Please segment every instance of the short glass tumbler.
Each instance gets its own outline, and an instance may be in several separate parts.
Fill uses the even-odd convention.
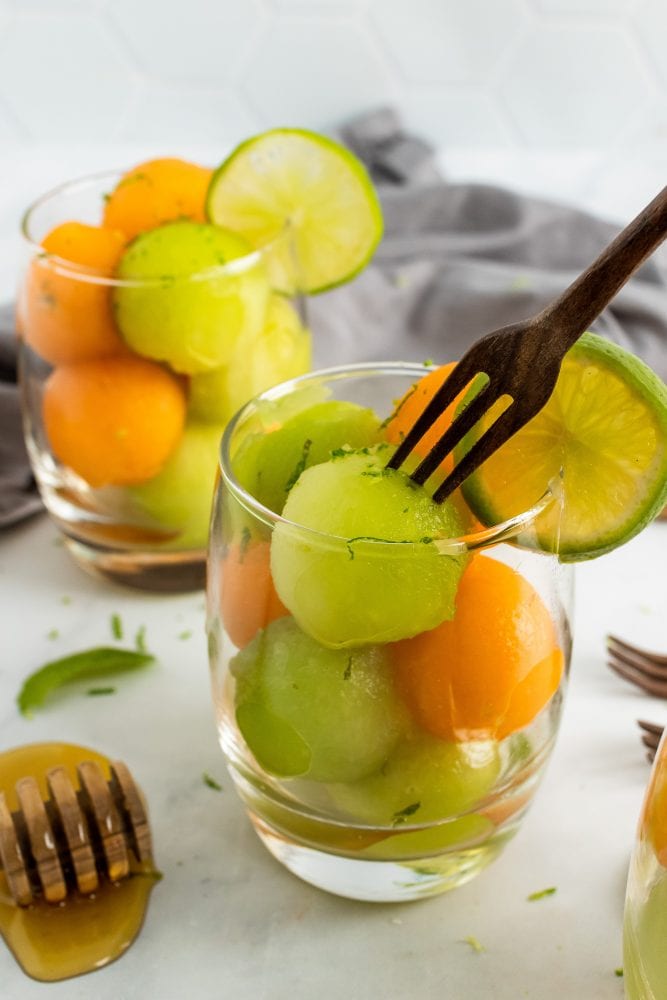
[[[429,369],[419,364],[383,363],[324,370],[275,387],[245,406],[225,430],[211,526],[208,573],[208,634],[213,697],[220,741],[235,787],[261,840],[275,857],[304,881],[345,897],[378,901],[410,900],[451,889],[473,877],[494,858],[517,829],[535,793],[557,734],[570,658],[571,570],[553,555],[560,519],[558,490],[547,492],[531,509],[503,524],[483,529],[458,495],[443,510],[405,477],[390,498],[383,491],[397,480],[384,471],[400,401]],[[410,536],[412,502],[424,511],[440,510],[458,526],[457,538],[432,531]],[[346,531],[317,531],[290,517],[297,500],[351,525]],[[361,425],[374,428],[375,442],[365,446],[353,438]],[[270,509],[267,498],[289,495],[283,514]],[[386,514],[393,502],[398,525]]]
[[[657,751],[642,808],[629,872],[626,895],[624,925],[624,974],[625,994],[628,1000],[667,1000],[667,736],[663,735]]]
[[[179,591],[203,588],[209,520],[220,436],[230,416],[248,399],[276,383],[311,369],[311,343],[301,298],[279,294],[275,287],[276,264],[290,249],[289,233],[259,252],[225,230],[184,220],[150,231],[148,245],[100,225],[105,195],[117,185],[120,175],[107,173],[74,181],[41,197],[26,212],[22,226],[28,257],[18,297],[19,365],[26,444],[36,480],[47,511],[61,530],[68,550],[83,569],[115,581],[148,590]],[[120,278],[129,253],[135,266],[156,269],[150,254],[160,254],[159,278]],[[183,269],[183,246],[193,260],[214,259],[213,266]]]

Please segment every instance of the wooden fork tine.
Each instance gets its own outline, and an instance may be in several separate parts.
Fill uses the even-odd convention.
[[[511,404],[473,445],[469,451],[459,461],[433,494],[433,498],[436,503],[442,503],[476,468],[509,439],[516,429],[516,420],[513,412],[515,404]],[[520,414],[519,419],[522,423],[522,418]]]
[[[459,362],[436,392],[399,445],[394,454],[387,464],[389,468],[399,468],[416,445],[437,419],[480,372],[470,352]]]
[[[634,684],[647,693],[656,697],[667,698],[667,679],[660,680],[648,676],[641,670],[635,667],[631,667],[620,661],[609,659],[607,664],[614,672],[624,679]]]
[[[611,647],[607,649],[610,658],[631,668],[641,671],[645,676],[652,677],[659,680],[667,680],[667,666],[658,664],[651,660],[645,658],[640,654],[632,653],[628,653],[623,649],[616,649]]]
[[[613,647],[620,648],[631,654],[637,655],[656,664],[667,667],[667,656],[652,652],[635,646],[611,634],[607,636],[607,643],[609,650]]]
[[[493,395],[489,396],[490,383],[486,383],[465,408],[449,426],[424,459],[411,475],[411,479],[421,485],[435,472],[443,460],[460,442],[496,400]]]

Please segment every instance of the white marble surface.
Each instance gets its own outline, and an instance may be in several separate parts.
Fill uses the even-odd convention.
[[[445,1000],[563,1000],[621,1000],[621,921],[627,863],[648,770],[634,724],[639,716],[667,723],[667,704],[643,697],[605,668],[604,637],[608,631],[667,650],[665,568],[667,557],[667,524],[656,524],[612,555],[577,568],[577,602],[572,679],[561,733],[543,785],[521,831],[497,862],[469,885],[442,897],[405,905],[362,904],[328,896],[287,874],[259,844],[235,797],[217,744],[209,693],[203,622],[203,594],[169,597],[147,596],[91,580],[73,565],[46,518],[40,517],[0,536],[0,750],[47,738],[81,743],[126,760],[145,792],[151,811],[158,863],[165,877],[154,891],[145,927],[133,948],[118,962],[87,977],[45,987],[27,979],[0,945],[0,994],[4,1000],[146,1000],[206,1000],[228,996],[243,1000],[333,1000],[342,994],[358,1000]],[[497,179],[588,204],[613,217],[625,218],[660,186],[658,165],[633,164],[595,179],[595,158],[511,162],[501,152],[481,159],[463,152],[444,157],[452,175]],[[110,616],[120,614],[129,643],[141,625],[159,663],[119,682],[114,697],[92,699],[71,693],[27,721],[17,713],[14,699],[24,676],[51,657],[111,641]],[[0,294],[10,294],[16,271],[16,240],[12,226],[22,204],[42,187],[75,172],[134,159],[126,150],[91,148],[79,155],[71,150],[5,160],[0,195],[0,249],[4,251]],[[528,894],[555,885],[555,896],[529,903]],[[212,791],[201,780],[204,771],[221,781],[223,792]],[[486,949],[477,955],[463,939],[473,935]]]

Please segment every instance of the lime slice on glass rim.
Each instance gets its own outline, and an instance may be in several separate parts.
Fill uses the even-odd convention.
[[[462,486],[463,495],[476,516],[487,525],[497,524],[529,508],[544,492],[548,483],[563,473],[563,510],[557,547],[560,560],[573,563],[603,555],[632,538],[650,522],[667,502],[667,386],[645,363],[619,346],[592,333],[585,333],[566,355],[553,394],[543,409],[473,473]],[[492,423],[497,406],[463,439],[458,460]],[[552,530],[538,531],[537,543],[548,550],[554,546]]]
[[[315,132],[293,128],[278,128],[262,133],[240,144],[215,172],[208,188],[206,211],[211,222],[240,234],[255,248],[266,247],[288,231],[293,239],[279,242],[284,244],[275,255],[276,283],[283,290],[297,289],[311,294],[323,291],[349,280],[367,265],[382,235],[383,227],[381,207],[373,184],[365,168],[353,154],[336,142]]]

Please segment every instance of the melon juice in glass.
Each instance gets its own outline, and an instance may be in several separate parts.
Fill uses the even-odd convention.
[[[386,469],[387,459],[405,431],[413,386],[430,370],[421,365],[384,363],[325,370],[276,386],[245,406],[224,431],[211,529],[208,572],[208,633],[213,697],[220,742],[238,793],[255,829],[268,850],[292,872],[316,886],[347,897],[377,901],[408,900],[450,889],[470,879],[495,857],[518,828],[538,786],[558,730],[570,658],[570,568],[556,558],[561,508],[558,480],[529,507],[502,523],[481,527],[460,495],[436,505],[427,487],[416,486],[404,472]]]
[[[291,238],[286,234],[257,251],[240,235],[204,221],[203,201],[211,171],[188,163],[182,165],[171,204],[156,204],[152,213],[145,171],[101,175],[70,183],[41,197],[28,210],[22,222],[28,257],[19,294],[20,370],[26,443],[41,496],[76,562],[94,574],[141,588],[177,591],[203,587],[208,526],[219,439],[227,420],[245,400],[278,381],[310,369],[310,335],[304,324],[304,299],[276,292],[268,257]]]
[[[667,737],[663,736],[656,754],[642,809],[628,877],[624,922],[624,974],[625,994],[628,1000],[667,1000]]]

